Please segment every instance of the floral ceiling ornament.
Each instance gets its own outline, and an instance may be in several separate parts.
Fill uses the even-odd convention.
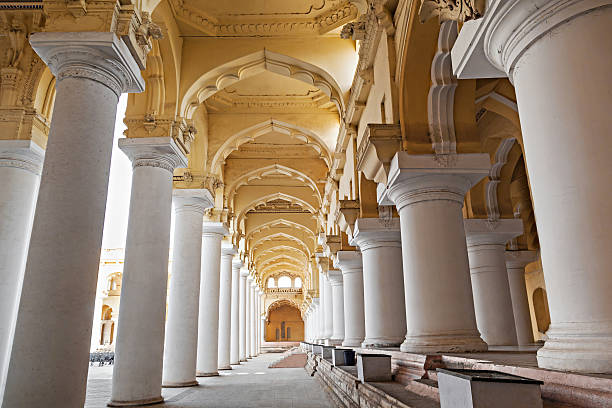
[[[449,21],[449,20],[463,22],[479,18],[484,15],[485,7],[485,0],[423,0],[419,12],[420,21],[423,23],[435,17],[439,18],[440,22]]]

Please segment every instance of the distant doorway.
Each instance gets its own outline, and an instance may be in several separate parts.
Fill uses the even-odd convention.
[[[277,341],[295,342],[304,340],[304,324],[299,310],[295,307],[291,305],[283,304],[270,310],[266,324],[265,341]]]

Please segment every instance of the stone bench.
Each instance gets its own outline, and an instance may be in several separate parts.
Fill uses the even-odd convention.
[[[355,353],[352,349],[346,348],[335,348],[332,352],[332,364],[335,366],[342,366],[355,365]],[[348,352],[352,357],[348,363],[346,356]]]
[[[391,355],[375,354],[357,353],[357,368],[358,378],[362,383],[369,382],[379,382],[392,381],[391,364]]]

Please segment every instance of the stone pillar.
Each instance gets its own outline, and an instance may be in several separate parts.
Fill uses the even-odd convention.
[[[99,265],[115,119],[119,95],[123,92],[140,92],[145,88],[140,70],[125,44],[112,33],[90,32],[69,33],[42,32],[30,34],[30,42],[34,50],[49,67],[57,80],[55,102],[29,247],[19,303],[13,333],[12,347],[0,383],[0,395],[4,387],[3,407],[37,407],[47,406],[80,407],[84,405],[96,285]]]
[[[352,242],[360,248],[362,256],[363,269],[365,337],[362,347],[396,347],[400,345],[406,333],[406,318],[405,313],[401,313],[405,308],[402,266],[402,256],[399,219],[361,218],[356,221]]]
[[[409,155],[404,152],[398,152],[391,163],[387,194],[395,203],[400,215],[404,272],[404,284],[406,296],[406,319],[408,323],[406,338],[401,347],[402,351],[424,353],[485,350],[487,346],[480,337],[476,324],[462,211],[465,193],[477,182],[488,174],[491,159],[485,154],[473,154],[457,155],[444,159],[429,155]]]
[[[325,302],[326,298],[325,293],[325,276],[320,267],[319,268],[319,299],[320,301],[318,306],[319,312],[319,334],[318,343],[324,344],[326,339],[325,310],[326,307]]]
[[[240,332],[239,325],[239,311],[240,289],[240,283],[241,279],[240,274],[240,268],[244,265],[240,258],[235,257],[232,263],[232,275],[231,298],[231,311],[230,358],[230,365],[238,365],[240,361],[240,346],[239,336]]]
[[[490,346],[499,346],[504,345],[513,346],[518,344],[507,270],[505,259],[505,249],[507,241],[523,233],[522,219],[502,219],[494,221],[483,219],[466,219],[464,222],[467,244],[474,304],[477,326],[483,340]]]
[[[323,277],[324,287],[324,333],[325,344],[330,344],[333,333],[333,294],[330,281],[326,273],[322,273]]]
[[[261,314],[261,308],[262,292],[258,285],[256,289],[257,291],[257,297],[256,306],[257,304],[256,311],[257,309],[256,318],[256,323],[257,327],[256,334],[256,353],[258,356],[261,352],[261,327],[262,323]]]
[[[243,267],[240,271],[239,301],[239,358],[241,362],[246,361],[246,343],[247,339],[246,332],[246,322],[247,300],[247,293],[246,289],[247,285],[248,270]]]
[[[119,140],[119,147],[133,163],[132,186],[119,315],[111,400],[109,406],[143,405],[163,401],[161,393],[168,268],[172,198],[172,179],[174,168],[187,166],[187,161],[172,138],[125,138]]]
[[[611,140],[612,117],[608,108],[612,103],[612,84],[610,80],[612,61],[610,27],[612,23],[612,9],[610,1],[588,1],[572,2],[570,7],[564,0],[509,0],[491,3],[483,19],[466,32],[461,31],[457,43],[469,45],[467,52],[459,55],[463,60],[475,59],[458,65],[475,68],[471,74],[480,76],[480,69],[489,66],[501,75],[507,74],[515,87],[527,170],[529,177],[551,317],[551,323],[544,346],[538,350],[538,365],[544,368],[595,373],[612,373],[612,276],[609,269],[612,262],[612,221],[609,204],[612,200],[612,189],[608,188],[612,177]],[[474,42],[474,33],[484,40]]]
[[[162,387],[181,387],[198,385],[195,375],[196,370],[200,283],[201,276],[202,226],[203,215],[206,209],[214,207],[214,201],[210,191],[203,189],[178,189],[173,191],[175,220],[172,271],[170,279],[168,298],[168,314],[166,322]]]
[[[222,251],[220,269],[220,285],[219,308],[219,326],[218,349],[218,369],[223,370],[231,370],[230,362],[231,344],[231,327],[232,323],[231,314],[232,275],[232,260],[237,251],[234,245],[222,245]]]
[[[344,314],[344,323],[345,335],[341,346],[350,347],[359,347],[365,338],[364,299],[363,272],[361,251],[337,251],[336,260],[334,266],[338,268],[342,271],[343,282]]]
[[[328,270],[328,277],[332,290],[333,312],[333,331],[330,343],[333,345],[341,345],[345,337],[344,310],[343,278],[341,270]]]
[[[256,299],[257,297],[255,287],[256,289],[257,284],[255,280],[252,280],[251,284],[250,293],[251,308],[250,319],[251,322],[250,327],[250,353],[251,357],[257,357],[256,348],[256,329],[257,325],[256,312]]]
[[[516,329],[518,345],[527,345],[534,342],[533,332],[525,280],[525,268],[527,264],[537,261],[537,251],[506,251],[505,255],[509,286],[511,295],[513,312]]]
[[[251,338],[252,316],[252,290],[251,292],[252,284],[252,277],[249,275],[247,278],[245,296],[246,303],[245,324],[245,347],[246,359],[252,358],[251,349]]]
[[[1,140],[0,145],[0,185],[2,189],[2,194],[0,198],[0,277],[0,309],[3,313],[0,317],[0,373],[4,372],[6,353],[11,343],[10,334],[14,325],[15,321],[20,289],[23,276],[33,217],[44,154],[44,150],[32,141],[28,140]]]
[[[321,338],[321,315],[320,296],[312,299],[313,308],[312,317],[313,321],[312,325],[313,329],[313,340],[312,338],[313,343],[319,343]]]
[[[228,228],[224,223],[216,222],[203,222],[200,296],[198,330],[198,346],[196,372],[196,376],[201,377],[218,375],[218,352],[219,318],[220,271],[221,243],[224,236],[228,234]]]

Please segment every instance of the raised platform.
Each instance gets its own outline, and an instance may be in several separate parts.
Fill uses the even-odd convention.
[[[284,353],[284,352],[300,345],[300,342],[263,342],[261,345],[261,353]]]
[[[377,404],[376,400],[383,397],[379,394],[383,392],[386,403],[393,407],[422,407],[439,406],[436,368],[487,370],[497,371],[532,379],[542,381],[541,390],[545,408],[596,407],[605,407],[612,406],[612,376],[583,374],[562,372],[538,368],[535,354],[538,347],[527,348],[495,349],[480,353],[468,353],[425,355],[401,352],[397,349],[372,349],[354,348],[355,352],[387,354],[391,356],[393,378],[394,382],[357,384],[356,379],[355,367],[332,367],[331,362],[309,353],[306,369],[314,375],[318,375],[320,379],[330,390],[338,401],[344,401],[340,406],[350,407],[359,406],[359,400],[376,396],[372,403]]]

